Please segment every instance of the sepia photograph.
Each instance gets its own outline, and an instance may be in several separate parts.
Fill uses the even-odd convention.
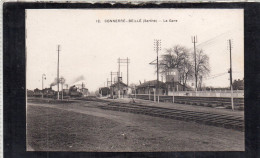
[[[195,151],[245,151],[244,98],[244,9],[220,9],[140,8],[103,8],[89,9],[26,9],[25,16],[26,93],[26,151],[106,152],[162,152]]]

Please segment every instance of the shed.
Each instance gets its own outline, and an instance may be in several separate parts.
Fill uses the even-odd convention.
[[[143,83],[138,86],[137,85],[136,92],[138,94],[154,94],[154,90],[157,86],[157,80],[150,80],[152,81],[148,81]],[[164,95],[166,92],[166,84],[160,81],[159,82],[159,88],[158,91],[159,89],[158,93],[161,95]]]
[[[124,83],[122,81],[118,81],[120,82],[117,82],[111,85],[110,87],[111,97],[115,96],[119,97],[119,98],[123,96],[123,97],[127,95],[128,86]]]

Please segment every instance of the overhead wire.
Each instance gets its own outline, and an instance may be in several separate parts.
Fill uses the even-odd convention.
[[[228,74],[228,72],[223,73],[217,74],[207,77],[205,77],[204,80],[208,80],[212,79],[223,76]]]

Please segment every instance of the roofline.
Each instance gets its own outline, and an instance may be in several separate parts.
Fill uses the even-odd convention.
[[[120,81],[118,82],[117,82],[111,85],[110,87],[114,87],[117,83],[120,83],[128,87],[127,84],[126,84],[121,81]]]

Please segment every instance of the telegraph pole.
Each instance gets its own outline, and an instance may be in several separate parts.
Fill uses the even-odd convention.
[[[128,57],[125,59],[120,59],[119,57],[118,62],[119,75],[120,73],[121,64],[122,64],[126,63],[127,65],[126,64],[127,68],[127,87],[129,84],[129,67],[130,59],[128,59]],[[121,78],[122,76],[122,71],[121,73]],[[125,66],[124,64],[123,66]]]
[[[63,100],[63,88],[64,78],[62,76],[60,81],[61,83],[61,92],[62,90],[61,94],[62,92],[61,96],[61,100]]]
[[[232,52],[231,54],[232,49],[231,40],[229,40],[229,44],[230,56],[230,72],[229,70],[230,76],[230,83],[231,97],[231,102],[232,110],[234,110],[233,96],[233,92],[232,79]]]
[[[120,75],[120,57],[118,60],[118,77],[117,81],[118,79],[117,85],[118,83],[118,98],[120,98],[120,92],[121,94],[120,89],[119,81]]]
[[[113,71],[110,72],[111,78],[111,84],[112,86],[112,81],[113,75],[116,75],[119,80],[119,72],[111,72]],[[111,91],[113,90],[110,90],[111,97],[113,97],[113,91],[115,90]],[[115,77],[114,79],[114,85],[115,83]],[[119,84],[118,83],[118,85],[119,85]],[[119,89],[119,86],[118,87]]]
[[[197,68],[196,61],[197,63],[196,58],[196,47],[195,43],[197,43],[197,36],[193,36],[192,39],[192,43],[194,43],[194,50],[195,64],[195,91],[197,91],[197,69],[196,66]]]
[[[125,59],[120,59],[119,57],[118,61],[119,73],[118,71],[120,77],[120,67],[121,63],[126,63],[127,65],[126,64],[127,68],[127,93],[128,91],[129,78],[129,74],[128,67],[129,61],[128,57]],[[121,74],[121,79],[123,75],[122,76],[122,71]]]
[[[160,49],[161,51],[161,40],[155,39],[154,42],[154,48],[157,54],[157,60],[156,58],[157,64],[157,81],[156,92],[158,96],[158,104],[159,102],[159,68],[158,57],[158,53]]]
[[[111,86],[112,84],[112,71],[111,73]]]
[[[128,61],[128,56],[127,59],[127,88],[129,84],[129,71],[128,66],[129,62]]]
[[[118,60],[118,68],[119,76],[117,77],[120,77],[120,57]]]
[[[158,41],[156,42],[157,44],[157,50],[156,48],[157,56],[157,88],[158,100],[158,104],[159,102],[159,69],[158,65],[159,67],[158,60]]]
[[[59,101],[59,57],[60,45],[58,45],[58,51],[57,49],[58,53],[58,57],[57,70],[57,86],[58,90],[57,94],[57,98]]]
[[[107,78],[107,87],[111,86],[112,85],[112,81],[113,80],[109,81],[109,78]]]
[[[117,76],[118,79],[119,77],[119,73],[117,72],[111,72],[113,71],[110,72],[111,78],[111,82],[112,84],[112,80],[113,76]],[[114,84],[115,82],[115,77],[114,79]]]

